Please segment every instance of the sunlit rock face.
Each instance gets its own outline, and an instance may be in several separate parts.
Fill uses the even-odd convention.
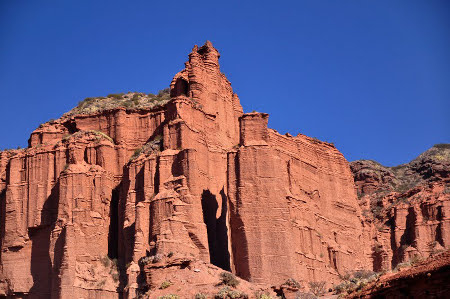
[[[394,253],[384,237],[375,240],[373,225],[362,216],[353,175],[345,158],[332,144],[302,135],[282,135],[268,127],[268,114],[255,112],[244,114],[238,98],[219,66],[219,52],[208,42],[201,47],[194,46],[184,69],[173,77],[167,97],[151,97],[133,93],[89,100],[77,109],[88,113],[69,113],[36,129],[31,135],[28,149],[0,152],[0,183],[1,257],[0,294],[48,298],[110,298],[119,294],[128,299],[157,288],[167,275],[184,275],[191,264],[212,263],[209,281],[214,281],[218,269],[227,270],[252,283],[279,285],[291,277],[304,284],[314,281],[327,281],[327,286],[339,282],[339,276],[355,270],[387,267]],[[439,211],[430,202],[430,207],[418,207],[437,223],[416,230],[413,240],[440,226],[440,238],[448,240],[447,208],[443,204]],[[398,207],[395,213],[397,246],[402,246],[401,237],[408,225],[410,207]],[[386,254],[374,255],[374,242],[380,243]],[[358,189],[373,190],[357,179]],[[114,104],[114,97],[120,98],[117,103],[131,103],[124,106]],[[196,285],[186,285],[189,293]]]

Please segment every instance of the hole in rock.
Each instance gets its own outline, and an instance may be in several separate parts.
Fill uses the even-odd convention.
[[[188,96],[189,94],[189,86],[187,81],[181,78],[178,78],[171,92],[171,97],[176,97],[181,95]]]
[[[118,258],[118,217],[119,192],[118,188],[113,189],[111,198],[110,207],[110,221],[108,239],[108,257],[112,259]]]
[[[64,127],[66,127],[68,131],[69,134],[73,134],[79,130],[76,127],[76,123],[73,121],[69,121],[64,123],[63,122]]]
[[[219,217],[216,216],[219,206],[216,196],[208,190],[203,190],[201,204],[202,202],[203,220],[207,227],[208,244],[209,246],[210,262],[215,265],[225,270],[230,271],[230,255],[228,249],[228,235],[226,223],[227,205],[226,197],[222,188],[221,195],[221,213]]]

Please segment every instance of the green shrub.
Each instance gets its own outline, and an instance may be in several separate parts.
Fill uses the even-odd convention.
[[[373,271],[369,270],[358,270],[353,273],[353,278],[357,280],[366,279],[368,279],[377,274]]]
[[[215,297],[213,298],[217,299],[232,298],[234,299],[238,298],[243,299],[248,298],[248,295],[237,290],[234,290],[230,288],[228,286],[223,288],[215,295]]]
[[[381,275],[369,270],[359,270],[350,274],[348,273],[340,278],[344,281],[338,285],[333,288],[336,294],[351,293],[357,291],[361,289],[371,282],[377,279]]]
[[[410,259],[411,265],[414,266],[419,264],[423,261],[422,257],[416,254],[417,255],[412,256],[414,257]]]
[[[315,295],[311,293],[301,292],[297,292],[296,295],[296,299],[317,299],[316,295]]]
[[[271,296],[266,293],[260,292],[262,291],[258,291],[255,293],[255,297],[258,299],[274,299]]]
[[[318,296],[322,296],[325,294],[326,290],[325,286],[327,282],[323,281],[312,281],[314,282],[309,282],[309,286],[310,290],[314,295]]]
[[[221,283],[228,286],[235,287],[239,284],[239,282],[233,274],[228,272],[222,272],[220,275]]]
[[[450,144],[446,143],[447,144],[436,144],[432,147],[434,147],[442,149],[450,149]]]
[[[104,256],[100,258],[100,260],[103,266],[107,267],[108,269],[111,265],[111,261],[109,257],[108,256]]]
[[[166,88],[161,90],[160,90],[157,95],[158,97],[162,97],[166,95],[169,95],[170,93],[170,88]]]
[[[171,286],[173,284],[169,281],[166,281],[162,282],[159,288],[160,289],[165,289]]]
[[[141,266],[145,266],[146,264],[153,263],[159,263],[157,262],[161,261],[162,257],[160,254],[155,254],[157,255],[149,256],[145,256],[140,258],[138,262],[139,265]]]
[[[109,98],[122,99],[124,95],[124,93],[119,93],[117,94],[110,94],[106,96]]]
[[[124,93],[110,94],[106,97],[87,98],[79,102],[77,106],[64,115],[67,116],[82,114],[88,114],[100,112],[106,110],[113,109],[120,107],[139,109],[150,108],[161,106],[165,104],[170,100],[169,89],[164,89],[159,92],[158,95],[139,93],[138,92],[125,94]]]
[[[100,131],[93,130],[89,130],[88,132],[93,133],[102,138],[104,138],[108,140],[112,143],[114,144],[114,142],[112,138],[106,134]]]
[[[294,288],[301,289],[302,287],[295,279],[291,278],[290,278],[283,284]]]
[[[178,295],[174,294],[167,294],[169,295],[159,296],[158,295],[158,299],[179,299],[180,297]]]
[[[97,136],[98,137],[97,140],[98,141],[102,138],[106,139],[112,143],[114,144],[114,140],[111,137],[104,133],[100,131],[92,130],[82,130],[70,135],[65,135],[62,139],[63,142],[67,142],[71,137],[75,138],[83,136],[85,136],[88,134],[93,134]]]
[[[134,152],[130,159],[131,160],[133,160],[139,156],[143,150],[142,146],[141,148],[134,149],[136,150]]]
[[[207,299],[207,296],[205,294],[201,293],[197,293],[195,296],[195,299]]]
[[[137,158],[141,153],[150,154],[155,152],[159,152],[162,149],[163,143],[162,137],[163,136],[159,135],[153,138],[153,140],[148,142],[140,148],[136,149],[132,156],[130,157],[130,161],[131,161]]]

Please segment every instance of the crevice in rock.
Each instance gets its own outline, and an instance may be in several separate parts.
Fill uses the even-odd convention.
[[[401,238],[401,244],[404,245],[411,245],[415,242],[416,236],[415,231],[416,219],[416,215],[413,207],[409,207],[411,208],[408,208],[408,213],[406,219],[406,228],[404,233]]]
[[[160,165],[160,157],[158,156],[156,160],[156,168],[155,173],[153,187],[154,185],[154,194],[158,194],[159,193],[160,177],[160,169],[159,171]]]
[[[442,221],[442,206],[438,206],[440,207],[437,207],[437,214],[436,218],[439,222],[439,223],[436,228],[435,241],[436,241],[442,246],[444,246],[444,242],[442,234],[442,226],[443,228]]]
[[[388,225],[390,229],[390,244],[393,255],[391,261],[391,268],[395,268],[395,267],[398,263],[399,258],[398,255],[398,249],[396,245],[395,238],[395,234],[396,220],[395,222],[396,216],[396,212],[394,212],[394,215],[390,217],[390,218],[386,223],[387,227]]]
[[[329,247],[328,250],[329,259],[330,263],[330,266],[337,271],[338,271],[337,262],[337,258],[336,251],[332,249],[334,248]]]
[[[222,201],[221,214],[218,219],[216,217],[217,211],[219,207],[216,196],[208,190],[203,190],[201,203],[202,201],[203,220],[207,227],[208,243],[209,246],[210,262],[215,265],[225,270],[230,271],[230,255],[228,249],[228,233],[226,225],[227,205],[227,200],[222,188],[221,195]]]
[[[50,297],[51,289],[52,265],[49,253],[51,228],[50,226],[38,227],[29,228],[29,235],[32,243],[31,254],[31,269],[30,269],[33,280],[33,285],[29,291],[30,295],[41,298]]]
[[[90,160],[89,157],[88,152],[88,148],[85,148],[84,153],[84,160],[87,164],[91,164],[89,160]]]
[[[67,226],[64,226],[56,240],[54,247],[54,254],[52,274],[52,278],[51,289],[52,291],[51,298],[61,298],[61,285],[62,271],[64,270],[61,266],[63,265],[65,256],[65,249],[67,230]]]
[[[119,195],[119,187],[118,187],[112,190],[110,206],[110,221],[108,239],[108,257],[111,259],[118,259],[118,239],[119,217],[118,213]]]
[[[136,194],[136,204],[145,200],[144,187],[145,184],[144,179],[145,165],[142,165],[136,175],[135,180],[135,187],[134,187]]]

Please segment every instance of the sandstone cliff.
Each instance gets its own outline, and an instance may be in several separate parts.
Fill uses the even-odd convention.
[[[361,269],[385,269],[404,259],[405,253],[425,252],[429,242],[435,241],[433,248],[448,246],[448,196],[442,181],[448,177],[448,164],[440,168],[439,179],[422,188],[408,190],[405,196],[433,194],[432,199],[416,204],[391,205],[389,217],[387,206],[398,201],[394,191],[381,200],[380,217],[364,216],[361,211],[372,207],[372,195],[383,185],[397,187],[396,171],[380,167],[380,174],[375,175],[357,162],[353,164],[358,190],[365,195],[358,201],[353,175],[347,161],[334,145],[301,135],[282,135],[267,127],[268,115],[264,113],[243,113],[239,100],[219,66],[219,52],[208,42],[203,46],[193,48],[183,70],[175,75],[168,90],[155,96],[139,93],[115,94],[102,98],[87,99],[59,119],[43,124],[31,134],[28,149],[0,152],[0,295],[22,298],[130,298],[162,295],[167,291],[188,297],[200,290],[212,295],[213,290],[204,284],[215,285],[222,271],[231,271],[244,280],[240,285],[248,292],[265,292],[268,285],[282,285],[293,278],[301,283],[325,281],[327,287],[339,282],[342,275]],[[426,167],[420,164],[413,170],[428,179]],[[388,224],[377,219],[391,219]],[[409,169],[397,170],[407,174]]]
[[[351,162],[350,165],[355,177],[355,182],[359,196],[359,202],[365,217],[365,222],[370,231],[373,241],[373,267],[375,271],[390,270],[394,268],[399,264],[407,262],[413,259],[422,259],[436,254],[450,246],[450,144],[438,144],[431,148],[409,163],[394,167],[385,167],[376,162],[366,160]]]

